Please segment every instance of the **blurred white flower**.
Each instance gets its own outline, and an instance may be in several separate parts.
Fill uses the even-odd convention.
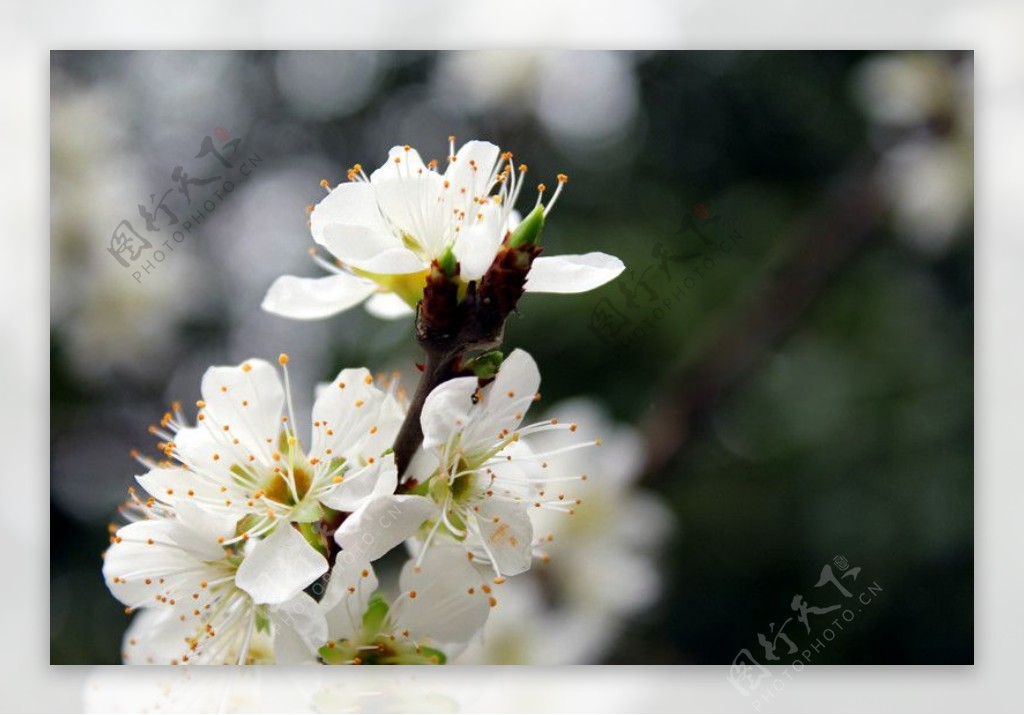
[[[275,71],[278,87],[284,99],[302,115],[320,119],[350,115],[363,107],[372,97],[386,68],[388,56],[382,52],[358,51],[324,52],[320,51],[287,51],[276,54]]]
[[[908,242],[925,253],[940,254],[947,250],[960,231],[970,224],[973,205],[973,153],[969,145],[954,141],[912,140],[893,148],[883,162],[883,185],[887,188],[894,207],[893,219],[895,228]]]
[[[941,255],[969,227],[973,209],[973,62],[968,58],[954,59],[951,53],[882,53],[865,60],[854,77],[853,92],[864,111],[881,130],[884,154],[880,170],[880,180],[891,202],[893,222],[897,235],[918,250],[930,255]]]
[[[583,503],[573,519],[562,525],[553,521],[550,514],[538,511],[532,514],[536,529],[542,534],[557,529],[557,538],[545,549],[551,557],[558,560],[558,568],[550,568],[550,577],[559,584],[559,589],[576,607],[612,616],[630,614],[651,604],[659,593],[660,583],[656,561],[657,549],[669,532],[672,522],[669,510],[653,495],[637,488],[636,482],[644,465],[644,448],[641,435],[632,427],[614,423],[597,402],[582,398],[553,405],[551,413],[572,413],[580,425],[579,439],[592,439],[600,433],[604,445],[600,453],[585,450],[562,452],[549,459],[549,468],[562,473],[583,474],[587,476],[576,491]],[[535,434],[527,441],[534,450],[552,452],[563,447],[564,439],[555,432]],[[596,563],[603,563],[608,572],[616,574],[616,582],[630,585],[626,588],[609,588],[607,580],[595,572]]]
[[[872,120],[886,124],[910,126],[923,123],[931,118],[952,108],[955,97],[949,78],[949,70],[945,62],[936,60],[930,53],[914,54],[884,54],[871,57],[860,66],[854,80],[854,92],[865,112]]]
[[[542,579],[532,577],[532,572],[508,581],[503,587],[500,602],[492,611],[485,630],[471,642],[458,659],[458,664],[521,665],[569,665],[593,662],[600,656],[606,640],[605,629],[615,625],[570,608],[553,608]]]
[[[499,112],[505,118],[532,113],[555,145],[581,162],[617,162],[630,153],[625,141],[636,126],[640,107],[640,95],[632,53],[617,51],[570,51],[476,50],[445,53],[439,60],[432,84],[446,102],[472,112]]]
[[[394,318],[411,314],[423,293],[428,269],[433,261],[457,261],[459,278],[464,282],[481,280],[519,220],[514,208],[523,186],[526,165],[514,166],[511,153],[501,154],[497,146],[483,141],[469,141],[456,152],[452,136],[447,169],[439,174],[436,160],[425,164],[417,151],[408,145],[391,148],[388,160],[368,177],[358,164],[349,171],[349,182],[335,187],[313,210],[311,220],[312,238],[338,259],[336,264],[317,257],[319,263],[334,275],[316,279],[282,276],[269,289],[262,306],[270,312],[297,319],[314,319],[333,315],[366,301],[368,310],[379,317]],[[527,292],[573,293],[591,290],[615,278],[625,268],[618,258],[596,252],[578,256],[541,256],[533,261],[526,285]],[[538,225],[551,210],[568,178],[559,174],[557,187],[545,207],[540,204],[545,189],[541,184],[532,222]]]
[[[533,97],[539,79],[542,75],[548,53],[534,50],[471,50],[446,52],[440,55],[436,64],[433,80],[434,90],[448,101],[472,112],[483,112],[500,110],[503,114],[510,112],[514,115],[531,110]]]
[[[629,135],[634,125],[639,105],[639,91],[634,74],[633,61],[629,53],[608,51],[560,52],[550,57],[539,79],[536,109],[538,117],[556,144],[566,144],[584,153],[607,154],[600,149],[611,147],[615,148]]]
[[[309,452],[304,451],[297,435],[288,381],[287,356],[280,356],[286,381],[283,387],[275,369],[263,360],[253,359],[233,367],[211,367],[203,377],[201,407],[195,427],[185,426],[180,414],[167,413],[153,432],[165,440],[160,448],[181,466],[141,460],[152,469],[137,480],[154,499],[172,508],[192,503],[207,511],[230,516],[239,529],[226,540],[225,545],[262,536],[275,530],[283,521],[310,524],[324,518],[324,508],[355,513],[374,496],[393,493],[398,482],[393,457],[388,452],[405,415],[394,396],[374,386],[372,377],[366,369],[344,369],[317,399],[312,410],[312,437]]]
[[[204,268],[184,247],[174,251],[141,284],[108,253],[111,235],[121,220],[136,214],[138,205],[146,201],[143,167],[129,152],[126,129],[115,109],[125,101],[113,88],[102,86],[96,89],[68,91],[56,94],[51,109],[52,208],[51,213],[51,312],[54,329],[64,341],[70,366],[84,378],[98,380],[115,373],[145,376],[162,374],[175,357],[174,345],[180,325],[205,305]]]
[[[661,588],[657,559],[658,552],[672,525],[671,513],[656,497],[637,488],[635,482],[643,466],[643,445],[640,435],[631,427],[615,424],[597,403],[582,398],[553,405],[550,414],[571,413],[579,420],[581,438],[602,434],[602,451],[565,451],[547,458],[551,473],[587,475],[573,489],[582,502],[572,520],[553,522],[552,514],[537,509],[530,514],[542,542],[542,560],[556,562],[550,568],[546,564],[508,583],[480,641],[462,657],[465,662],[513,662],[537,664],[583,663],[597,661],[618,638],[627,618],[653,604]],[[535,434],[525,440],[535,451],[553,452],[564,446],[564,434],[551,432]],[[530,619],[521,618],[521,612],[532,612]]]

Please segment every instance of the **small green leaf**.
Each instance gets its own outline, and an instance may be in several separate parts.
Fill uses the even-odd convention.
[[[490,379],[495,377],[502,363],[504,356],[500,350],[492,350],[470,359],[464,363],[464,367],[473,372],[475,376],[481,379]]]

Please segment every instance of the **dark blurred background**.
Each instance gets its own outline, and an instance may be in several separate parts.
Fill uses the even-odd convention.
[[[321,178],[338,182],[352,163],[377,167],[392,144],[412,144],[427,158],[444,156],[448,135],[492,140],[529,164],[532,179],[551,183],[556,171],[571,177],[543,237],[552,254],[604,250],[622,258],[630,270],[609,286],[580,296],[526,296],[505,343],[529,350],[542,368],[545,401],[589,394],[646,440],[638,482],[667,506],[675,523],[659,551],[660,597],[631,616],[620,636],[592,661],[620,663],[730,663],[743,648],[765,663],[758,637],[781,627],[801,652],[813,641],[790,604],[798,593],[814,608],[837,603],[834,586],[815,587],[827,563],[836,575],[862,569],[840,583],[856,596],[874,582],[879,588],[812,663],[969,663],[973,661],[973,59],[970,53],[669,52],[295,53],[58,53],[51,59],[51,663],[115,663],[127,619],[102,582],[100,570],[108,523],[138,467],[128,452],[153,443],[147,430],[173,399],[194,402],[204,368],[289,351],[297,413],[309,408],[313,385],[347,364],[404,370],[418,358],[408,321],[380,322],[357,309],[326,321],[300,324],[260,312],[259,302],[273,278],[285,272],[314,276],[305,206],[322,198]],[[186,238],[139,280],[107,250],[121,220],[142,228],[139,203],[153,209],[169,188],[187,216],[171,175],[179,165],[196,177],[232,172],[200,150],[205,137],[250,159],[251,169]],[[812,626],[840,617],[810,614]],[[211,189],[193,185],[194,195],[205,201]],[[611,574],[608,589],[630,588]]]

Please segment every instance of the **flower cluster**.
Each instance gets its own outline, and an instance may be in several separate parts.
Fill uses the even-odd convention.
[[[458,655],[483,628],[507,578],[527,571],[552,537],[534,533],[535,513],[573,513],[579,504],[566,487],[586,478],[559,455],[601,445],[600,439],[579,439],[575,422],[525,419],[539,395],[540,374],[534,359],[524,351],[496,352],[505,319],[523,291],[574,292],[602,285],[623,270],[618,260],[604,254],[540,258],[539,233],[565,179],[545,207],[540,200],[523,222],[513,210],[527,170],[486,142],[471,142],[451,154],[444,174],[409,147],[395,147],[385,165],[367,177],[359,166],[312,211],[312,237],[339,259],[326,279],[281,278],[269,289],[265,308],[297,318],[324,317],[368,298],[370,312],[393,316],[416,308],[416,337],[427,356],[421,383],[412,399],[365,369],[344,369],[319,391],[307,422],[297,422],[285,353],[276,366],[258,358],[205,372],[194,421],[176,403],[150,431],[158,438],[159,459],[135,455],[146,468],[121,511],[126,525],[113,527],[102,570],[110,591],[136,616],[124,638],[125,663],[272,663],[383,664],[443,663]],[[378,581],[379,559],[403,547],[408,557],[395,585]],[[543,433],[564,433],[565,438],[540,446]]]

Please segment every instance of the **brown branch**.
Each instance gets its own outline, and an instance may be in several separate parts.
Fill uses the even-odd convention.
[[[457,355],[446,355],[428,351],[422,375],[394,444],[396,463],[399,474],[403,475],[416,451],[422,442],[423,436],[420,418],[425,400],[433,389],[454,376],[453,367],[457,359]]]

